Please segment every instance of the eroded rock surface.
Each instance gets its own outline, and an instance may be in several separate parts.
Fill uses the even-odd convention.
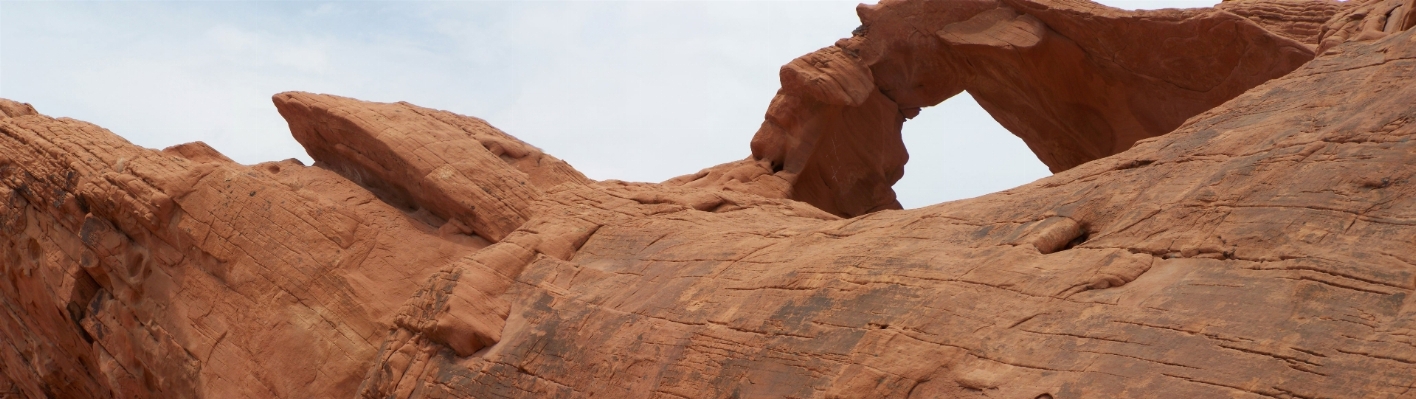
[[[449,220],[449,230],[476,234],[494,241],[500,240],[531,217],[531,206],[539,198],[539,190],[565,183],[587,184],[590,180],[563,162],[492,127],[482,120],[404,103],[390,104],[368,103],[342,97],[293,92],[275,95],[273,103],[290,124],[292,133],[316,161],[360,184],[371,188],[389,202],[410,209],[426,209],[435,216]]]
[[[712,397],[1073,398],[1112,397],[1410,397],[1416,381],[1416,156],[1416,33],[1408,29],[1338,42],[1304,65],[1189,118],[1176,129],[1022,187],[982,197],[911,210],[881,210],[849,219],[799,200],[802,175],[782,174],[788,168],[858,167],[866,157],[794,158],[790,167],[751,158],[663,184],[590,181],[562,162],[475,119],[407,104],[382,104],[308,93],[278,93],[273,101],[318,165],[287,161],[240,166],[201,142],[150,151],[84,121],[44,116],[25,104],[0,100],[0,371],[0,393],[36,397],[347,397],[376,398]],[[1018,42],[1042,22],[1053,36],[1061,25],[1130,18],[1079,3],[1009,3],[984,10],[951,29],[956,40]],[[885,96],[879,72],[869,81],[836,81],[813,62],[849,59],[848,45],[806,56],[783,69],[806,75],[783,89],[845,103],[830,123],[886,126],[871,109],[903,103]],[[1206,21],[1241,31],[1269,25],[1238,21],[1258,15],[1199,10],[1157,14],[1168,30]],[[1295,28],[1263,38],[1281,49],[1318,47]],[[864,14],[879,18],[929,4],[888,3]],[[1368,15],[1334,17],[1320,32],[1340,32]],[[894,26],[868,18],[871,32],[846,41],[858,44]],[[841,143],[882,144],[844,134],[879,131],[839,129]],[[1375,1],[1345,10],[1382,9]]]
[[[886,1],[857,8],[863,25],[850,37],[781,67],[781,86],[752,142],[752,156],[748,161],[724,165],[669,182],[698,187],[770,184],[750,192],[768,192],[810,203],[837,216],[856,216],[883,209],[900,209],[891,186],[903,176],[907,155],[899,132],[904,122],[926,108],[966,91],[1003,126],[1022,139],[1053,172],[1060,172],[1089,161],[1124,151],[1138,140],[1170,132],[1187,119],[1220,104],[1261,83],[1286,74],[1311,59],[1319,28],[1312,21],[1325,21],[1346,5],[1323,1],[1241,1],[1213,9],[1124,11],[1081,0],[959,0],[955,1]]]
[[[1345,1],[1269,0],[1225,0],[1214,7],[1214,9],[1239,15],[1259,25],[1272,32],[1311,46],[1317,46],[1321,41],[1322,28],[1336,15],[1361,2]]]
[[[1326,52],[1345,42],[1352,41],[1364,42],[1379,39],[1390,35],[1408,30],[1416,24],[1416,0],[1385,0],[1358,3],[1333,18],[1321,29],[1319,39],[1320,43],[1319,52]]]

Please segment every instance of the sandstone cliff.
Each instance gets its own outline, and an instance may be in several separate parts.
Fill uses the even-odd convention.
[[[1409,0],[1354,3],[1242,0],[1211,9],[1126,12],[1075,1],[889,1],[861,8],[862,26],[853,37],[790,63],[749,158],[661,184],[590,181],[565,163],[474,118],[424,108],[297,92],[276,94],[274,104],[317,165],[286,161],[240,166],[201,142],[150,151],[82,120],[44,116],[25,104],[0,100],[0,391],[27,397],[960,397],[971,398],[1214,397],[1408,397],[1416,395],[1416,168],[1416,38]],[[899,211],[889,190],[906,158],[897,131],[907,116],[966,89],[1059,173],[1028,185],[983,197]]]

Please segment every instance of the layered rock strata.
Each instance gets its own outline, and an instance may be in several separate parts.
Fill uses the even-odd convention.
[[[1357,4],[1332,18],[1321,30],[1319,37],[1320,44],[1319,51],[1325,52],[1344,42],[1351,41],[1370,41],[1408,30],[1416,25],[1416,0],[1385,0],[1383,1],[1373,1]]]
[[[1413,175],[1416,91],[1406,82],[1416,71],[1416,36],[1409,31],[1376,42],[1342,45],[1343,57],[1323,58],[1198,116],[1171,134],[1141,141],[1133,149],[1000,194],[908,211],[884,211],[844,220],[803,220],[758,208],[712,214],[682,207],[666,213],[589,187],[550,196],[602,225],[569,262],[541,257],[522,273],[502,342],[476,357],[460,358],[434,347],[401,346],[420,379],[391,382],[400,362],[383,362],[363,397],[379,397],[396,389],[429,397],[579,397],[593,395],[652,397],[993,397],[1014,398],[1168,397],[1403,397],[1416,382],[1416,257]]]
[[[318,165],[287,161],[240,166],[201,142],[149,151],[82,120],[45,117],[26,104],[0,100],[0,393],[36,397],[881,397],[907,398],[1272,397],[1405,397],[1416,390],[1416,185],[1416,86],[1416,34],[1408,29],[1327,40],[1373,14],[1339,14],[1320,29],[1319,42],[1273,39],[1280,49],[1325,47],[1315,60],[1191,117],[1171,133],[1138,140],[1127,149],[1005,192],[913,210],[882,210],[852,218],[789,197],[800,194],[796,178],[751,159],[665,184],[590,181],[562,162],[476,119],[405,104],[383,104],[309,93],[278,93],[273,101]],[[1107,18],[1071,2],[1047,6],[1060,22],[1020,12],[1008,18],[1057,26]],[[885,3],[876,16],[928,5]],[[1369,2],[1347,10],[1380,10],[1385,3]],[[975,37],[1019,38],[1006,30]],[[1215,11],[1184,11],[1199,21]],[[846,156],[838,168],[862,167]],[[1038,2],[1007,6],[1036,11]]]

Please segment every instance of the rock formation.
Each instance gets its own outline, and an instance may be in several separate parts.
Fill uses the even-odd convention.
[[[698,187],[759,185],[750,192],[796,199],[841,216],[855,216],[884,209],[901,209],[890,187],[902,177],[907,155],[899,132],[904,121],[917,115],[921,107],[933,106],[966,90],[1003,126],[1021,138],[1054,173],[1125,150],[1138,140],[1171,132],[1187,119],[1220,104],[1261,83],[1287,73],[1311,59],[1318,38],[1312,20],[1325,20],[1343,7],[1333,1],[1242,1],[1211,9],[1124,12],[1082,0],[1035,1],[1014,0],[888,1],[858,7],[862,24],[850,38],[792,61],[781,69],[782,85],[753,141],[751,159],[717,167],[672,183]]]
[[[861,7],[863,25],[852,38],[789,63],[750,158],[659,184],[588,180],[563,162],[476,119],[403,103],[383,104],[309,93],[277,93],[273,102],[317,165],[286,161],[240,166],[200,142],[149,151],[82,120],[46,117],[25,104],[0,100],[0,389],[27,397],[706,397],[1084,398],[1099,397],[1400,397],[1416,395],[1416,168],[1416,35],[1410,28],[1410,2],[1333,3],[1243,0],[1211,9],[1125,12],[1074,1],[902,2]],[[1010,191],[913,210],[896,210],[889,187],[906,159],[897,128],[912,112],[967,89],[1059,173]],[[1156,47],[1191,56],[1155,59]]]
[[[1318,39],[1320,43],[1319,51],[1323,52],[1347,41],[1370,41],[1408,30],[1416,24],[1416,1],[1408,0],[1387,0],[1385,1],[1372,1],[1352,7],[1336,16],[1321,29]]]

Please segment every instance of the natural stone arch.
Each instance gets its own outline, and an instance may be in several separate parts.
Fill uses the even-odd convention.
[[[782,84],[752,142],[752,157],[668,182],[696,187],[711,186],[803,201],[840,216],[854,216],[885,209],[900,209],[891,186],[902,177],[908,154],[900,137],[901,125],[924,107],[935,105],[966,90],[1003,126],[1016,135],[1055,173],[1126,150],[1136,141],[1170,132],[1187,120],[1271,79],[1287,74],[1313,58],[1318,23],[1344,6],[1339,3],[1237,2],[1206,9],[1126,11],[1077,0],[957,0],[953,1],[889,1],[857,7],[862,24],[848,39],[791,61],[780,70]],[[1294,15],[1315,16],[1282,25],[1263,25],[1252,9],[1259,3]],[[1169,38],[1157,45],[1155,37]]]
[[[942,203],[981,196],[1022,186],[1052,174],[1020,138],[1012,134],[983,109],[967,91],[934,106],[921,109],[920,113],[902,126],[902,139],[910,155],[903,177],[891,187],[904,209],[923,208]]]

